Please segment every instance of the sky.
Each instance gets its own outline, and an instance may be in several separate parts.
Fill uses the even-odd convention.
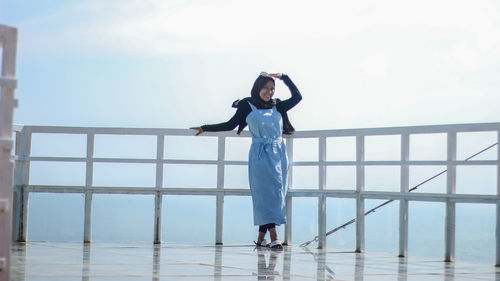
[[[304,99],[288,113],[296,130],[336,129],[490,122],[500,122],[500,106],[500,2],[435,0],[409,1],[383,0],[339,1],[283,1],[175,0],[165,1],[143,0],[54,0],[46,1],[24,0],[0,0],[0,23],[19,28],[17,68],[19,106],[15,112],[15,124],[35,125],[182,128],[226,121],[233,115],[232,101],[248,96],[253,82],[261,71],[287,73],[301,91]],[[77,229],[73,234],[55,233],[57,239],[80,239],[82,223],[69,215],[59,219],[60,210],[47,207],[63,202],[67,213],[78,213],[81,219],[82,208],[68,208],[82,205],[82,196],[57,201],[61,195],[48,198],[45,194],[32,195],[30,208],[34,210],[30,223],[43,234],[31,233],[31,238],[47,239],[45,231],[61,222],[68,223],[64,230]],[[105,211],[105,205],[119,206],[120,215],[129,210],[128,199],[102,195],[95,198],[95,228],[100,240],[138,230],[120,222],[123,216]],[[242,237],[249,241],[253,238],[248,197],[241,201],[227,198],[225,209],[237,214],[224,223],[242,231],[232,235],[228,229],[225,236],[229,241],[241,243]],[[307,231],[295,234],[296,240],[309,240],[316,230],[314,202],[302,197],[293,204],[305,214],[297,211],[295,228],[305,223]],[[147,227],[152,226],[144,221],[151,219],[151,198],[137,197],[141,222]],[[440,223],[431,227],[437,231],[420,234],[420,242],[409,246],[431,245],[435,249],[435,235],[443,232]],[[389,237],[381,249],[394,241],[397,216],[382,217],[391,235],[383,231],[380,237]],[[82,167],[70,167],[64,163],[69,181],[83,181]],[[329,228],[351,219],[352,213],[339,212],[329,218]],[[480,149],[496,140],[497,136],[491,134],[470,139]],[[172,241],[181,241],[191,224],[175,220],[181,230],[176,234],[168,234]],[[47,181],[47,164],[36,172],[37,163],[32,166],[32,180]],[[410,207],[422,212],[444,211],[429,202]],[[284,100],[290,96],[285,84],[277,81],[276,96]],[[414,230],[424,232],[430,228],[425,220],[412,220]],[[123,148],[106,139],[98,140],[109,145],[104,151],[111,154]],[[194,200],[169,199],[175,208],[190,206]],[[349,248],[353,243],[351,236],[328,243]],[[71,153],[85,153],[85,139],[77,137],[68,143],[81,143],[79,152],[71,148]],[[495,188],[495,171],[487,170],[487,186]],[[118,234],[105,232],[110,223],[123,228]],[[96,170],[96,178],[103,174],[101,184],[107,184],[107,170]],[[397,190],[398,179],[385,170],[381,178],[391,178]],[[212,197],[197,201],[213,209]],[[305,182],[299,178],[295,183],[309,184],[308,172],[304,171]],[[202,225],[204,231],[213,231],[213,222]],[[149,230],[140,234],[143,240],[152,239]],[[465,157],[479,149],[459,150]],[[493,218],[494,210],[488,207],[487,218]],[[475,222],[473,217],[458,223],[465,224]],[[346,180],[333,175],[333,181],[342,182]],[[490,232],[493,222],[482,226]],[[381,171],[372,170],[372,175],[380,177]],[[51,172],[61,175],[58,165]],[[246,158],[246,152],[238,151],[240,158]],[[33,152],[41,151],[34,143]],[[480,249],[488,249],[493,253],[486,243]],[[473,213],[460,206],[465,214]],[[40,142],[50,145],[51,139]],[[430,139],[429,143],[444,143]],[[60,150],[66,148],[52,143]],[[147,170],[143,176],[150,180]],[[65,180],[63,176],[50,179]],[[371,145],[367,140],[367,154]],[[436,186],[444,186],[443,179]]]
[[[16,94],[21,104],[15,113],[15,122],[20,124],[82,126],[184,128],[197,125],[227,121],[234,112],[230,104],[238,98],[248,96],[254,80],[261,71],[287,73],[299,88],[305,99],[289,113],[296,130],[331,129],[486,122],[497,122],[499,117],[500,29],[500,4],[496,1],[358,1],[354,2],[334,1],[188,1],[119,0],[59,1],[0,0],[0,22],[19,28],[18,78],[19,86]],[[284,99],[290,95],[285,85],[278,81],[276,96]]]

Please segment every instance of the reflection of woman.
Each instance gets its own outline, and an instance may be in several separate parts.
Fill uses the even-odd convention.
[[[281,134],[290,134],[294,131],[286,112],[296,105],[302,98],[298,89],[287,75],[279,73],[273,74],[261,73],[254,83],[251,93],[251,97],[235,101],[232,106],[238,108],[234,116],[228,121],[223,123],[190,128],[198,131],[196,136],[205,131],[231,131],[239,125],[238,135],[248,123],[252,138],[252,142],[249,154],[249,181],[253,204],[254,224],[259,226],[259,234],[256,244],[260,246],[269,246],[273,248],[282,248],[275,227],[286,223],[285,200],[287,184],[288,161],[284,142]],[[292,93],[292,97],[286,100],[272,99],[275,91],[275,83],[274,78],[278,78],[284,81]],[[268,229],[272,242],[268,245],[264,238]]]
[[[277,262],[277,253],[281,252],[271,251],[269,259],[269,265],[266,264],[266,259],[264,254],[263,251],[258,251],[258,267],[257,280],[275,280],[275,276],[279,275],[279,272],[274,270],[276,266]]]

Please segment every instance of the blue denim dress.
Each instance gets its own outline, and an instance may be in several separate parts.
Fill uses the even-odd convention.
[[[286,152],[285,144],[282,138],[283,123],[281,114],[277,111],[276,106],[270,109],[257,109],[254,105],[248,102],[252,110],[246,118],[252,138],[252,142],[249,153],[249,181],[253,204],[254,225],[262,225],[272,223],[279,225],[286,223],[285,199],[287,188],[288,160]]]

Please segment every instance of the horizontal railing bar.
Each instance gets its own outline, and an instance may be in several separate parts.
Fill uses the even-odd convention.
[[[224,163],[226,165],[248,165],[248,161],[234,160],[225,160],[221,163]]]
[[[411,193],[403,194],[399,192],[377,191],[369,191],[357,192],[354,190],[325,190],[303,189],[290,189],[287,196],[298,197],[317,197],[322,196],[340,198],[355,198],[359,195],[365,199],[384,199],[417,201],[434,202],[445,202],[449,200],[456,202],[467,203],[476,203],[495,204],[500,198],[500,196],[494,195],[470,194],[423,193]],[[61,186],[39,185],[29,185],[26,189],[30,192],[63,193],[83,193],[88,190],[92,190],[94,193],[103,194],[138,194],[153,195],[158,192],[169,195],[212,195],[223,194],[229,196],[250,196],[250,191],[248,188],[242,189],[192,188],[180,188],[174,187],[164,188],[142,187],[116,187],[94,186],[90,187],[80,186]]]
[[[52,162],[86,162],[88,158],[82,157],[46,157],[36,156],[32,156],[30,157],[19,157],[16,159],[21,160],[35,161]]]
[[[170,159],[167,159],[163,160],[163,163],[168,164],[211,164],[215,165],[221,163],[225,165],[247,165],[249,161],[245,161],[225,160],[221,161],[217,160],[184,160]]]
[[[203,164],[214,165],[218,164],[218,160],[186,160],[174,159],[170,160],[170,159],[168,160],[163,160],[162,162],[165,164]]]
[[[186,160],[167,159],[159,161],[165,164],[182,164],[215,165],[219,163],[223,163],[225,165],[247,165],[249,161],[241,161],[227,160],[223,161],[215,160]],[[157,163],[159,160],[155,159],[127,158],[90,158],[88,162],[101,163]],[[17,157],[17,160],[41,161],[48,162],[87,162],[89,159],[82,157],[47,157],[33,156],[25,158]]]
[[[469,132],[498,131],[500,128],[500,123],[479,123],[477,124],[460,124],[438,125],[416,126],[394,127],[349,129],[327,130],[297,131],[293,134],[292,138],[308,138],[329,137],[354,136],[396,135],[405,134],[426,134],[456,132]],[[194,130],[184,129],[141,128],[119,128],[97,127],[74,127],[52,126],[24,126],[24,128],[32,133],[48,133],[71,134],[107,134],[130,135],[161,135],[184,136],[194,136]],[[240,136],[236,135],[234,131],[226,131],[224,132],[205,132],[203,136],[218,136],[237,137],[250,137],[249,131],[243,131]]]
[[[193,130],[185,129],[174,129],[152,128],[120,128],[98,127],[75,127],[53,126],[31,126],[25,125],[24,129],[32,133],[41,133],[64,134],[84,134],[107,135],[155,135],[178,136],[194,136],[195,132]],[[244,131],[238,136],[235,132],[229,131],[224,132],[205,132],[202,136],[212,136],[210,137],[226,136],[239,138],[246,137],[250,137],[250,133],[248,131]]]
[[[90,158],[91,162],[98,163],[147,163],[152,164],[157,163],[157,160],[152,158],[150,159],[130,158]]]
[[[324,162],[314,161],[296,161],[288,163],[291,166],[318,166],[322,165],[329,166],[355,166],[359,164],[367,166],[399,166],[403,164],[406,165],[435,165],[444,166],[449,164],[453,164],[459,166],[493,165],[500,164],[500,160],[470,160],[466,161],[462,160],[453,161],[437,160],[428,160],[424,161],[420,160],[416,161],[387,161],[382,160],[378,161],[328,161]],[[191,160],[165,159],[161,161],[166,164],[198,164],[215,165],[222,162],[225,165],[247,165],[249,161],[244,161],[226,160],[222,161],[216,160]],[[154,159],[134,158],[90,158],[91,162],[114,163],[157,163],[158,160]],[[87,162],[87,158],[83,157],[51,157],[31,156],[24,160],[33,161],[62,162]]]
[[[407,161],[394,161],[378,160],[376,161],[327,161],[323,162],[317,161],[296,161],[290,162],[290,166],[318,166],[322,165],[327,166],[355,166],[359,164],[366,166],[390,166],[413,165],[417,166],[426,165],[434,165],[445,166],[449,164],[460,166],[489,165],[496,165],[500,164],[500,160],[467,160],[469,161],[461,160],[454,161],[438,160],[429,160]]]
[[[427,161],[425,160],[421,160],[417,161],[413,161],[401,162],[404,164],[417,166],[418,165],[446,165],[450,164],[459,166],[480,165],[495,165],[500,164],[500,160],[468,160],[444,161],[436,160],[438,161],[432,160]]]
[[[411,193],[403,194],[399,192],[371,191],[364,191],[360,196],[366,199],[388,199],[399,200],[403,199],[411,201],[422,201],[441,202],[445,202],[448,200],[456,202],[473,203],[484,203],[493,204],[497,202],[500,198],[499,196],[495,195],[469,194],[458,194],[436,193]]]
[[[29,185],[26,189],[30,192],[59,193],[83,193],[91,189],[93,193],[104,194],[142,194],[146,195],[148,194],[153,195],[159,192],[163,194],[180,195],[215,195],[219,193],[229,196],[250,196],[250,189],[228,189],[206,188],[180,188],[174,187],[165,188],[143,187],[118,187],[96,186],[89,187],[81,186],[61,186],[39,185]]]
[[[349,129],[327,130],[298,131],[293,134],[293,138],[317,138],[322,136],[331,137],[356,136],[394,135],[407,134],[430,134],[434,133],[463,132],[473,132],[492,131],[496,131],[500,129],[500,123],[479,123],[477,124],[460,124],[438,125],[416,126],[394,127],[371,128]]]
[[[293,197],[314,197],[325,196],[329,197],[350,198],[356,198],[358,193],[354,190],[331,190],[325,189],[321,190],[317,189],[290,189],[289,191],[288,189],[288,194]]]
[[[102,163],[157,163],[157,159],[149,159],[127,158],[91,158],[89,162]],[[26,158],[30,161],[51,162],[86,162],[89,160],[84,157],[47,157],[33,156]]]

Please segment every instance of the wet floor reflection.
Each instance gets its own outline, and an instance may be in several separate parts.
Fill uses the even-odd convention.
[[[444,280],[447,281],[451,281],[455,280],[455,264],[452,262],[444,262]]]
[[[214,264],[214,280],[218,280],[216,281],[222,280],[222,258],[223,246],[219,245],[217,245],[216,247],[215,245]]]
[[[256,249],[257,257],[257,280],[275,280],[275,277],[281,274],[275,270],[278,259],[278,255],[282,254],[282,250],[278,250],[268,249],[259,247]],[[268,262],[265,261],[268,259]]]
[[[458,263],[442,263],[435,260],[398,258],[390,255],[370,255],[365,253],[339,252],[288,246],[281,250],[265,248],[255,249],[247,245],[232,246],[170,245],[169,244],[136,246],[125,245],[50,243],[13,244],[11,255],[11,281],[58,280],[149,280],[157,281],[164,280],[293,280],[299,279],[316,280],[378,280],[381,275],[391,280],[405,281],[410,280],[439,280],[452,281],[475,276],[482,280],[500,280],[500,270],[489,265]]]
[[[26,244],[24,243],[17,243],[12,245],[11,250],[11,276],[15,277],[10,279],[12,280],[25,280],[26,272]]]
[[[84,243],[83,245],[82,272],[82,281],[89,281],[90,279],[90,262],[91,248],[90,243]]]
[[[355,253],[355,257],[354,274],[354,280],[357,281],[363,281],[364,277],[364,267],[365,259],[363,254],[361,253]]]
[[[152,280],[155,281],[159,281],[160,279],[160,271],[161,251],[161,245],[159,244],[155,244],[153,247],[153,265]]]
[[[398,264],[398,281],[407,281],[407,274],[408,270],[407,263],[407,259],[404,257],[399,257]]]
[[[313,259],[316,263],[317,267],[316,268],[316,279],[319,280],[334,280],[335,272],[327,265],[326,260],[326,250],[316,250],[316,253],[312,251],[307,247],[301,247],[302,250],[307,253],[311,255],[312,255]]]
[[[283,260],[283,280],[291,280],[290,276],[291,272],[291,262],[292,248],[290,247],[284,247],[283,253],[284,251]]]

